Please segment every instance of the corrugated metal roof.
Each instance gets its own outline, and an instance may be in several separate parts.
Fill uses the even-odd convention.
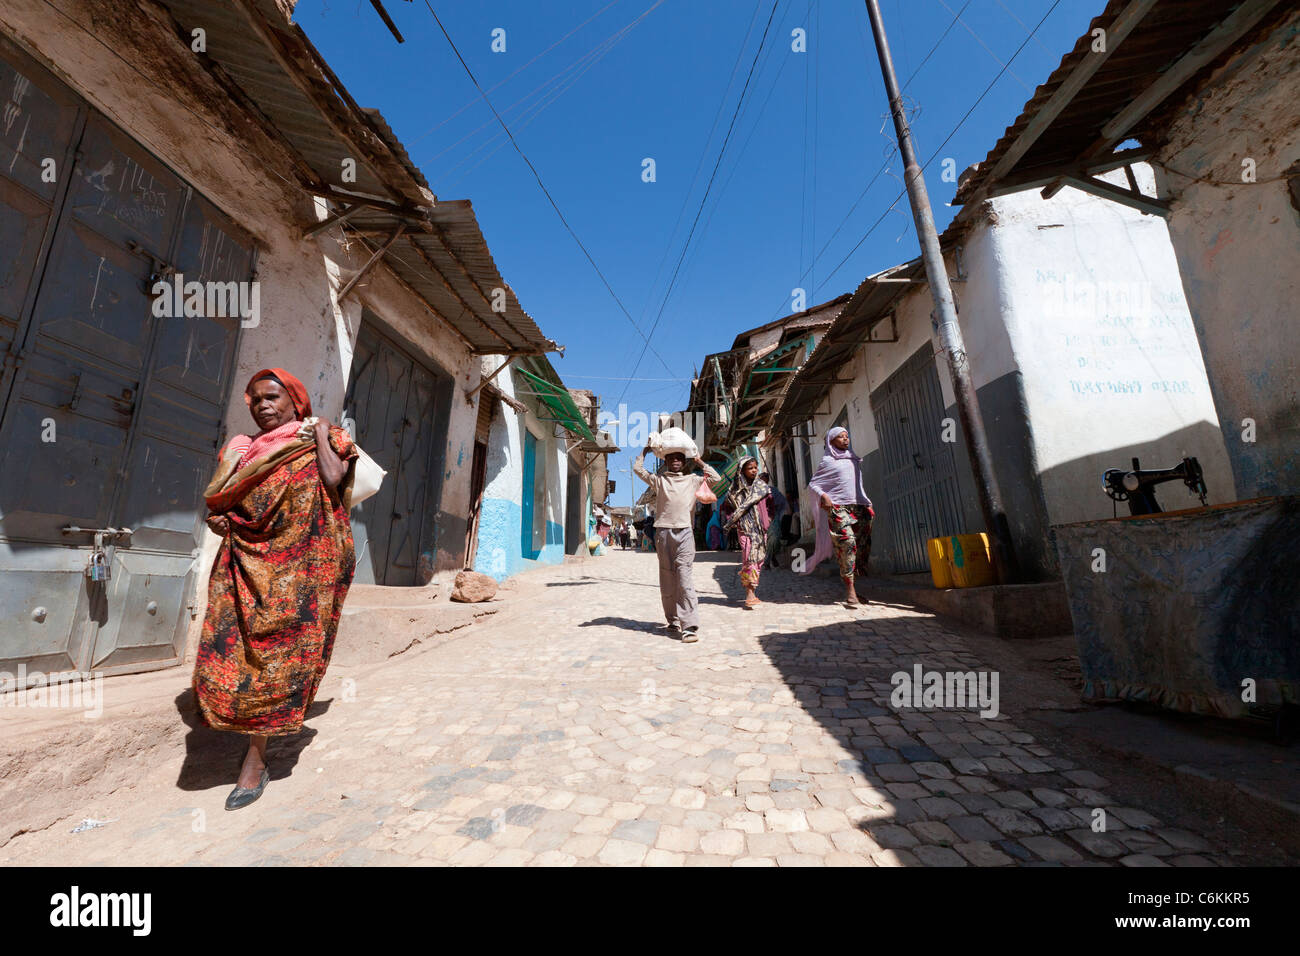
[[[1278,4],[1280,0],[1110,0],[1045,83],[1038,87],[1020,115],[976,169],[960,185],[954,202],[963,203],[1002,184],[1025,189],[1057,178],[1053,173],[1087,158],[1092,159],[1110,153],[1119,142],[1133,137],[1145,146],[1158,139],[1167,112],[1185,100],[1234,49],[1249,42],[1295,8],[1294,0]],[[1176,63],[1232,16],[1249,19],[1252,25],[1244,37],[1193,74],[1142,116],[1116,143],[1105,144],[1104,128]],[[992,180],[991,174],[1041,113],[1045,115],[1051,101],[1077,71],[1090,71],[1100,53],[1093,50],[1095,30],[1106,31],[1108,50],[1099,68],[1072,95],[1068,86],[1062,95],[1065,105],[1027,149]],[[1135,26],[1117,43],[1113,34],[1124,32],[1121,17],[1138,17]]]
[[[205,28],[209,69],[247,108],[263,115],[263,128],[298,160],[304,188],[336,194],[335,204],[350,203],[349,196],[374,200],[344,225],[374,249],[401,224],[407,231],[385,254],[385,265],[429,306],[438,318],[456,332],[469,350],[482,354],[536,354],[561,348],[543,335],[499,273],[469,201],[436,201],[424,178],[379,111],[360,109],[299,27],[286,21],[275,0],[234,0],[218,4],[206,0],[160,0],[171,12],[184,38],[199,26]],[[355,160],[355,178],[344,179],[346,159]]]
[[[788,325],[800,327],[810,324],[815,324],[823,318],[820,313],[831,310],[847,301],[852,293],[845,293],[835,298],[800,312],[791,314],[738,334],[733,342],[733,349],[747,345],[750,339],[754,336],[774,328]]]
[[[852,358],[857,349],[866,341],[872,326],[887,315],[904,292],[913,287],[911,283],[924,280],[925,273],[923,261],[919,258],[869,277],[862,282],[802,367],[789,381],[778,409],[772,419],[768,439],[784,434],[794,425],[811,419],[821,398],[833,387],[829,383]],[[881,281],[886,279],[908,280],[912,282]]]

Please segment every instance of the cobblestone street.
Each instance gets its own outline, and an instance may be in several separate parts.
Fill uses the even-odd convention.
[[[687,646],[661,627],[654,555],[616,552],[603,558],[526,574],[499,614],[445,645],[409,651],[354,677],[330,671],[304,736],[271,747],[272,782],[259,802],[232,814],[221,809],[240,758],[237,740],[192,728],[186,757],[173,753],[139,781],[47,829],[17,837],[0,851],[0,861],[48,864],[127,864],[948,866],[1050,864],[1227,865],[1220,848],[1107,796],[1108,780],[1051,752],[1007,719],[983,719],[973,710],[891,710],[890,675],[899,670],[979,671],[982,663],[934,615],[884,603],[853,611],[835,603],[837,581],[768,571],[758,592],[766,603],[752,612],[739,607],[735,555],[702,554],[696,566],[703,628],[700,642]],[[83,816],[110,821],[100,828],[70,833]],[[1105,808],[1106,832],[1093,832],[1094,809]]]

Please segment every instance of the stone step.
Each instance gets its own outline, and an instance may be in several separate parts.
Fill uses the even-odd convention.
[[[500,605],[495,602],[476,604],[463,604],[446,600],[400,603],[383,603],[376,591],[428,590],[416,589],[383,588],[368,591],[362,601],[353,604],[351,593],[344,605],[331,662],[350,667],[375,664],[415,647],[441,643],[439,638],[495,613]]]
[[[421,587],[400,587],[364,584],[353,584],[349,590],[345,603],[344,613],[363,608],[424,607],[438,600],[442,592],[441,585],[436,581]]]
[[[890,578],[870,578],[858,588],[860,597],[911,603],[959,620],[986,633],[1014,639],[1057,636],[1073,634],[1073,626],[1064,585],[1061,581],[968,588],[935,589],[928,574],[901,575]]]

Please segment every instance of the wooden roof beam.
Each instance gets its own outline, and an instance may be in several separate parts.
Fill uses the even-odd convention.
[[[378,263],[393,245],[401,236],[405,230],[405,224],[399,224],[384,244],[374,251],[369,259],[362,267],[345,285],[338,295],[338,300],[341,304],[356,286]]]
[[[982,177],[984,185],[963,205],[974,205],[988,197],[991,187],[1010,171],[1047,130],[1132,31],[1152,9],[1159,0],[1131,0],[1105,31],[1104,52],[1090,54],[1080,61],[1047,102],[1040,108],[986,176]]]
[[[1275,7],[1280,0],[1244,0],[1244,2],[1189,51],[1181,57],[1140,94],[1130,100],[1101,130],[1101,137],[1080,155],[1085,161],[1111,150],[1126,138],[1133,127],[1193,76],[1216,59]]]

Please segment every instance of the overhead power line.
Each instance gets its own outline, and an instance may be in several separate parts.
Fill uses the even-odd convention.
[[[670,373],[674,370],[652,346],[649,338],[642,330],[615,291],[547,188],[535,166],[524,152],[491,101],[457,47],[429,1],[425,0],[425,4],[473,84],[498,121],[516,151],[532,173],[538,185],[562,223],[598,276],[608,292],[628,320],[645,341],[646,346]],[[664,0],[659,0],[656,7]]]
[[[546,83],[511,106],[516,106],[540,92],[544,98],[521,112],[520,121],[515,127],[516,132],[522,131],[535,120],[602,59],[633,29],[665,0],[659,0],[655,4],[588,53],[582,58],[552,79],[556,79],[571,70],[573,74],[546,91]],[[464,170],[458,177],[447,184],[449,189],[462,180],[508,144],[507,140],[498,133],[477,147],[447,171],[447,175],[487,147],[494,146],[490,151]],[[494,125],[490,119],[486,125]],[[509,108],[502,113],[509,113]]]
[[[558,46],[619,2],[621,0],[612,0],[592,15],[491,87],[487,92],[492,93]],[[412,145],[436,131],[479,101],[477,97],[468,101],[460,108],[437,124],[411,140]]]
[[[945,138],[922,165],[922,169],[928,168],[996,84],[1008,70],[1009,66],[1035,35],[1045,21],[1059,5],[1062,0],[1054,0],[1051,6],[1013,54]],[[904,189],[847,254],[831,272],[823,282],[827,281],[841,268],[894,207],[907,194]]]
[[[661,319],[676,282],[712,187],[716,179],[719,168],[736,125],[736,121],[749,89],[759,57],[763,51],[780,0],[773,0],[773,4],[757,49],[719,151],[718,157],[712,171],[668,286],[658,314],[651,328],[652,335]],[[644,348],[632,370],[635,373],[644,357]],[[646,344],[649,348],[649,339]]]
[[[507,106],[500,110],[502,116],[509,116],[514,110],[519,110],[521,116],[526,115],[532,110],[534,118],[616,45],[660,3],[656,3],[634,20],[618,29],[615,33],[601,41],[574,62],[565,67]],[[485,122],[446,146],[429,158],[429,162],[437,160],[486,129],[497,125],[493,118],[488,118]],[[498,142],[505,145],[506,141],[498,132],[470,152],[449,169],[448,173],[488,146]],[[523,106],[536,98],[541,101],[539,105]]]
[[[646,303],[640,314],[643,319],[650,308],[650,303],[674,243],[678,230],[689,204],[690,197],[693,193],[716,129],[737,74],[761,7],[756,6],[741,44],[738,48],[722,97],[720,97],[714,117],[702,146],[687,190],[684,192],[677,216],[669,233],[667,242],[648,291]]]
[[[961,14],[957,13],[956,17],[961,24],[987,53],[991,56],[1023,87],[1032,94],[1033,89],[1013,71],[1008,71],[1009,63],[1004,63],[985,42],[974,29],[961,18]],[[943,0],[937,0],[949,13],[953,12],[951,7]]]

